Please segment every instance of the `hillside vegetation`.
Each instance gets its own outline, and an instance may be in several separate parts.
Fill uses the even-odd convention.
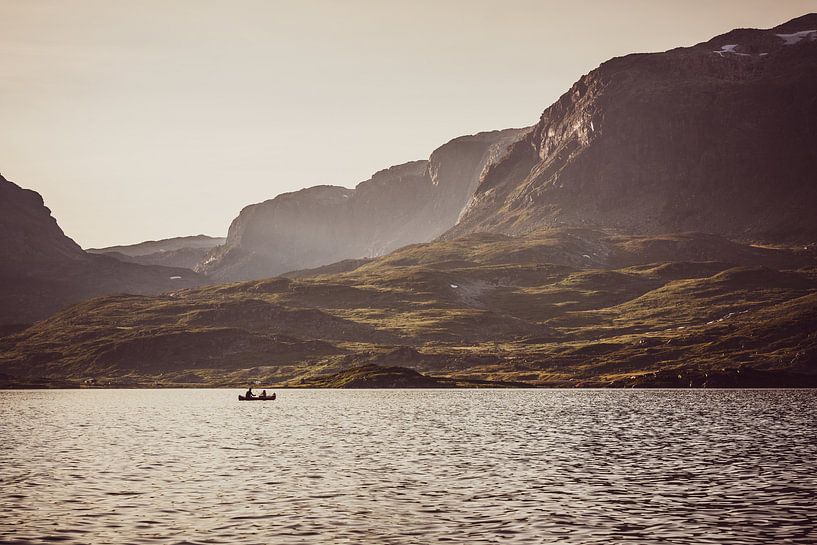
[[[286,277],[183,290],[160,296],[110,296],[81,303],[20,331],[0,338],[0,372],[6,385],[106,383],[124,385],[235,385],[256,382],[266,385],[317,386],[343,382],[336,374],[367,366],[405,367],[455,385],[477,385],[482,381],[540,386],[720,386],[806,384],[817,372],[817,251],[809,246],[795,249],[750,246],[707,235],[626,236],[588,229],[549,229],[518,237],[487,234],[406,247],[380,259],[348,263],[333,274],[309,274],[308,270]]]

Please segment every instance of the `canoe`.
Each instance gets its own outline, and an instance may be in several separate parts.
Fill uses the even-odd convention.
[[[272,395],[265,397],[257,397],[247,398],[243,395],[239,395],[238,397],[239,401],[268,401],[275,400],[277,396],[273,393]]]

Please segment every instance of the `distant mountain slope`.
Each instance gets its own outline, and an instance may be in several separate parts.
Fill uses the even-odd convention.
[[[231,224],[225,245],[214,250],[196,269],[217,280],[227,281],[268,277],[290,271],[320,266],[342,260],[379,256],[407,244],[432,240],[454,225],[460,213],[473,192],[486,165],[504,153],[506,147],[520,136],[525,130],[508,129],[457,138],[434,151],[428,160],[412,162],[382,170],[352,189],[323,185],[277,196],[271,200],[246,207]]]
[[[695,46],[650,54],[635,54],[612,59],[586,75],[543,114],[535,129],[513,144],[503,158],[490,164],[457,226],[445,235],[448,239],[472,232],[524,233],[539,227],[560,225],[609,227],[636,233],[655,233],[694,230],[751,240],[810,241],[817,239],[817,64],[817,14],[809,14],[769,30],[738,29]]]
[[[63,233],[39,194],[22,188],[0,176],[0,301],[0,324],[31,322],[44,317],[72,303],[101,294],[128,293],[158,294],[165,291],[201,285],[204,279],[199,275],[187,269],[145,266],[121,262],[110,257],[86,253],[72,240]]]
[[[147,241],[130,245],[123,245],[100,248],[89,248],[85,250],[90,253],[103,253],[116,252],[130,257],[144,256],[160,252],[169,252],[187,248],[212,248],[221,245],[227,240],[223,237],[213,237],[200,234],[198,235],[168,238],[156,241]]]
[[[90,248],[85,251],[89,253],[107,255],[123,261],[148,265],[158,265],[174,267],[180,267],[192,269],[208,255],[212,249],[223,244],[227,238],[201,235],[178,237],[155,241],[148,241],[131,245],[114,246],[105,248]]]

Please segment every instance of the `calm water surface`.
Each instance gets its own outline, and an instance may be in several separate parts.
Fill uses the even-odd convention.
[[[680,544],[817,543],[817,391],[415,391],[279,391],[278,402],[237,403],[238,390],[77,390],[0,392],[0,541],[24,543],[262,543],[266,544],[449,543],[675,543]]]

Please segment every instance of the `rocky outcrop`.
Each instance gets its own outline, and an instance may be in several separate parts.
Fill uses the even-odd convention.
[[[193,268],[205,258],[214,248],[223,244],[227,240],[222,237],[212,237],[204,235],[177,237],[155,241],[148,241],[131,245],[125,245],[102,248],[90,248],[85,251],[90,253],[107,255],[122,261],[147,265],[159,265],[173,267]]]
[[[25,323],[43,318],[68,305],[98,295],[118,293],[156,294],[166,291],[200,285],[204,279],[199,275],[187,269],[147,266],[122,262],[107,256],[88,254],[63,233],[38,193],[24,189],[0,176],[0,254],[3,258],[0,262],[0,324]]]
[[[585,76],[543,114],[534,129],[512,145],[503,158],[490,164],[457,226],[444,235],[449,238],[480,231],[520,234],[542,226],[596,226],[644,234],[695,230],[751,240],[792,241],[817,239],[817,105],[817,18],[813,13],[769,30],[738,29],[696,46],[652,54],[638,54],[612,59]]]
[[[503,154],[508,145],[524,134],[526,130],[511,129],[458,138],[435,150],[428,160],[410,162],[380,171],[353,189],[335,186],[318,186],[278,196],[274,199],[246,207],[230,226],[226,245],[215,249],[196,269],[217,280],[235,280],[261,278],[301,269],[316,267],[345,259],[355,259],[379,256],[404,245],[432,240],[454,225],[487,166]]]
[[[0,262],[0,272],[7,274],[27,265],[37,263],[49,263],[82,259],[85,254],[78,245],[64,234],[39,194],[33,191],[25,189],[7,180],[0,174],[0,239],[0,254],[3,258]]]

